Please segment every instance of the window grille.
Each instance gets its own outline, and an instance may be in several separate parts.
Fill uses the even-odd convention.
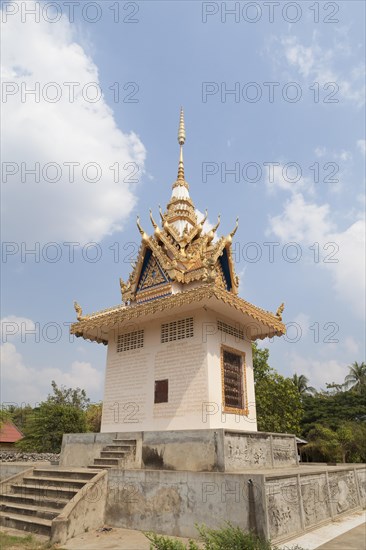
[[[238,409],[243,409],[243,373],[242,356],[225,350],[223,352],[224,398],[226,407]]]
[[[225,333],[233,336],[238,339],[243,340],[245,340],[244,330],[240,328],[237,326],[233,326],[226,323],[220,320],[217,321],[217,326],[218,330]]]
[[[161,325],[161,343],[165,343],[178,340],[189,338],[194,336],[193,329],[193,318],[192,317],[166,323]]]
[[[123,352],[140,348],[144,347],[144,330],[138,330],[132,332],[126,333],[118,336],[117,341],[117,352]]]

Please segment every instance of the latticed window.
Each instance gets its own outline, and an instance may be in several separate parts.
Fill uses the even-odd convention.
[[[225,407],[236,409],[244,409],[243,372],[243,364],[244,358],[242,354],[223,349],[222,354],[223,380],[223,385],[224,403]]]
[[[126,333],[118,336],[117,341],[117,352],[123,352],[140,348],[144,347],[144,330],[139,330]]]
[[[193,326],[193,318],[192,317],[166,323],[161,325],[161,343],[164,343],[189,338],[194,336]]]
[[[217,326],[218,330],[222,332],[233,336],[238,339],[243,340],[245,340],[244,330],[238,325],[236,326],[230,325],[220,320],[217,321]]]

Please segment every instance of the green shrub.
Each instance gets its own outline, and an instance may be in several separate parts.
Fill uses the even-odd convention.
[[[175,540],[166,536],[158,535],[152,532],[144,532],[145,535],[151,543],[150,548],[152,550],[200,550],[200,548],[194,541],[190,540],[188,546],[179,540]]]
[[[151,543],[150,549],[153,550],[279,550],[268,541],[251,532],[244,532],[241,528],[233,526],[230,522],[227,522],[225,527],[218,530],[208,528],[204,525],[196,525],[200,538],[200,543],[190,540],[187,545],[180,541],[150,532],[145,533],[145,535]],[[289,550],[303,550],[297,546]]]
[[[200,535],[200,539],[204,542],[204,550],[271,550],[272,547],[269,541],[263,539],[251,532],[245,532],[239,527],[235,527],[229,522],[227,522],[226,526],[218,530],[210,529],[203,525],[196,527]]]

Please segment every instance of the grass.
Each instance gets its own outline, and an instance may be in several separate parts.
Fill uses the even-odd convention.
[[[41,542],[35,537],[31,534],[27,534],[26,536],[17,536],[13,535],[0,531],[0,546],[1,550],[54,550],[58,548],[58,550],[62,550],[60,548],[50,544],[49,542]]]

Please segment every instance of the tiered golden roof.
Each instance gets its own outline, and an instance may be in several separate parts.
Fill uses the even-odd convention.
[[[123,302],[128,303],[144,301],[187,289],[187,285],[202,283],[215,283],[220,287],[237,294],[238,286],[238,279],[235,272],[231,249],[232,239],[238,227],[238,220],[234,229],[230,234],[215,241],[215,235],[220,223],[220,216],[215,227],[205,232],[204,225],[207,219],[207,210],[204,217],[198,222],[196,210],[189,193],[189,187],[184,174],[183,147],[185,139],[184,113],[181,109],[178,137],[180,152],[177,180],[173,184],[171,197],[164,214],[160,208],[161,227],[157,224],[150,210],[150,219],[155,233],[149,237],[142,227],[138,218],[137,223],[142,239],[137,262],[127,282],[120,280]]]
[[[189,185],[185,179],[183,155],[183,147],[186,138],[183,109],[181,109],[178,133],[178,141],[180,148],[177,179],[172,186],[172,195],[164,213],[159,206],[161,225],[157,224],[150,209],[150,219],[154,230],[152,235],[148,235],[142,227],[138,217],[137,225],[142,238],[137,260],[127,281],[120,280],[120,285],[123,305],[83,317],[81,307],[75,302],[78,322],[71,326],[71,333],[106,343],[104,338],[96,335],[95,331],[98,326],[107,327],[131,318],[156,311],[160,311],[196,301],[214,299],[230,305],[250,318],[260,321],[262,327],[259,337],[285,334],[285,328],[281,317],[283,305],[279,309],[276,315],[256,307],[237,296],[239,281],[235,271],[232,253],[232,241],[238,227],[238,218],[232,233],[219,239],[215,236],[220,223],[220,215],[215,226],[205,231],[204,226],[207,219],[207,213],[198,221],[197,212],[189,193]]]

